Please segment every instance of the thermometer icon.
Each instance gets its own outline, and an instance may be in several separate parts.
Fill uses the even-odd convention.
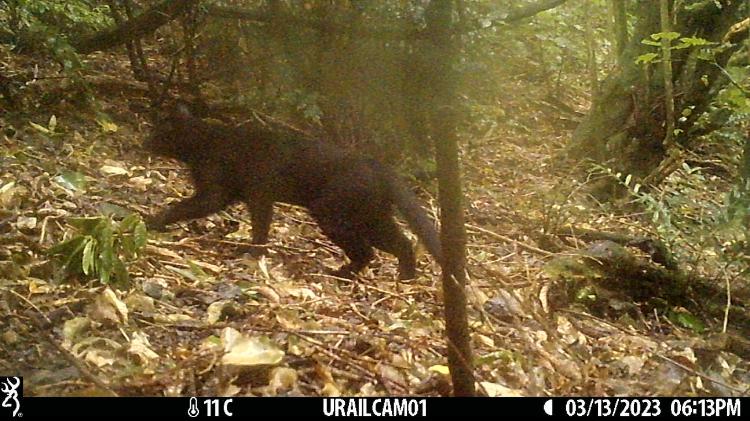
[[[187,412],[190,417],[196,417],[200,414],[199,413],[197,402],[197,398],[195,397],[191,397],[189,403],[189,408]]]

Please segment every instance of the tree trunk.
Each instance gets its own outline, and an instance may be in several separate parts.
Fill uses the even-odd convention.
[[[672,63],[671,52],[671,41],[668,36],[663,36],[661,40],[662,48],[663,73],[665,104],[665,117],[666,131],[664,139],[662,143],[668,153],[673,144],[674,140],[675,118],[675,110]],[[669,7],[669,0],[660,0],[660,19],[661,31],[663,34],[671,31]]]
[[[585,31],[587,54],[587,67],[590,92],[592,97],[598,96],[599,84],[597,58],[596,52],[597,44],[594,31],[594,21],[591,16],[591,4],[586,4],[585,9],[587,13],[587,17],[585,23]]]
[[[428,31],[432,33],[431,43],[426,46],[426,54],[432,58],[433,66],[428,78],[431,88],[430,102],[432,136],[435,142],[441,216],[441,239],[443,254],[442,265],[444,307],[448,345],[448,362],[453,382],[454,396],[471,396],[475,394],[472,355],[466,309],[467,301],[465,291],[465,230],[463,218],[462,193],[458,155],[457,114],[455,99],[457,95],[457,77],[453,66],[458,54],[456,46],[457,37],[452,36],[452,16],[454,9],[453,0],[432,0],[427,11]]]
[[[636,13],[637,24],[634,33],[623,52],[620,66],[604,81],[600,95],[594,99],[591,110],[574,132],[569,150],[570,156],[577,159],[590,158],[623,173],[643,177],[651,173],[667,155],[663,143],[666,136],[663,66],[635,64],[636,57],[648,52],[655,52],[654,47],[644,45],[641,41],[660,31],[660,2],[639,0]],[[738,48],[740,44],[727,44],[718,50],[714,62],[699,60],[696,48],[673,50],[673,79],[675,90],[675,110],[683,110],[691,106],[692,114],[676,124],[675,129],[681,130],[688,139],[697,133],[696,120],[708,109],[711,99],[727,81],[720,69]],[[680,2],[678,9],[673,11],[676,17],[673,30],[685,36],[701,37],[719,44],[731,26],[740,19],[741,2],[703,0],[695,2]]]
[[[615,53],[618,65],[622,66],[622,56],[628,41],[627,19],[626,6],[626,0],[611,0],[612,12],[614,23],[615,49]]]

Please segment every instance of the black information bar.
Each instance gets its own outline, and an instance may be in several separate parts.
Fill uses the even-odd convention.
[[[19,397],[17,406],[13,402],[0,408],[0,420],[9,419],[27,420],[65,418],[129,419],[148,418],[193,420],[200,419],[244,419],[293,418],[310,419],[354,418],[384,418],[445,419],[482,418],[505,419],[527,418],[548,419],[624,418],[682,419],[691,418],[738,419],[750,415],[750,397],[703,398],[633,398],[629,397],[591,398],[570,397],[542,398],[422,398],[418,397],[346,398],[296,398],[286,397],[264,398],[241,397],[227,398],[202,397],[190,398],[141,398]]]

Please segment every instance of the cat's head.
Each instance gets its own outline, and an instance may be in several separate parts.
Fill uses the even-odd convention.
[[[191,104],[185,101],[178,100],[167,106],[155,111],[152,116],[152,127],[151,132],[144,142],[144,147],[154,154],[167,157],[180,159],[191,147],[199,139],[195,139],[196,134],[195,130],[200,124],[200,120],[193,112]]]

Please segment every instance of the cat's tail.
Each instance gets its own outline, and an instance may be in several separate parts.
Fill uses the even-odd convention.
[[[421,206],[418,199],[414,193],[405,186],[394,172],[378,164],[379,169],[385,176],[394,203],[399,211],[403,216],[409,226],[423,243],[431,255],[442,265],[442,251],[439,234],[432,219]]]

